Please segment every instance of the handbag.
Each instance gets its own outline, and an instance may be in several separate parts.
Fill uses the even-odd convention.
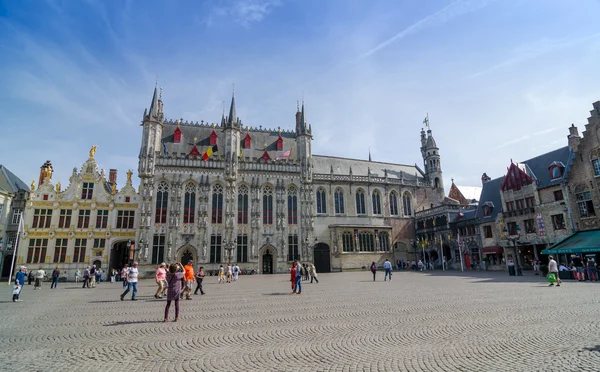
[[[15,285],[12,292],[13,295],[18,295],[20,292],[22,288],[20,285]]]
[[[556,281],[556,277],[554,273],[548,273],[547,277],[547,281],[550,283],[555,283]]]

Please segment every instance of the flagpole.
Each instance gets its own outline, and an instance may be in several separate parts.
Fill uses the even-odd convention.
[[[15,247],[13,253],[13,259],[12,257],[10,272],[7,285],[8,283],[9,287],[12,283],[12,276],[14,268],[16,258],[18,253],[18,249],[20,241],[20,236],[22,232],[22,224],[23,212],[21,212],[20,216],[18,229],[17,234],[15,241]]]

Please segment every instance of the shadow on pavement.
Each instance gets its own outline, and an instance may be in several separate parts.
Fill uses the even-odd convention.
[[[126,325],[139,324],[158,323],[163,323],[163,321],[159,320],[154,320],[152,321],[131,321],[117,322],[109,324],[105,324],[102,326],[119,326]]]
[[[471,271],[473,270],[464,271],[446,270],[448,271],[433,270],[435,271],[417,272],[412,272],[413,274],[430,276],[435,277],[458,277],[472,279],[472,283],[538,283],[547,285],[546,277],[542,275],[534,275],[533,272],[529,272],[525,271],[523,276],[509,276],[507,272],[485,271]],[[567,283],[575,283],[578,281],[567,279],[561,279],[562,282]]]

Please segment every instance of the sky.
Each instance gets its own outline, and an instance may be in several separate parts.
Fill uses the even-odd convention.
[[[304,99],[307,119],[313,130],[313,154],[368,159],[369,149],[374,161],[421,165],[420,133],[426,114],[440,151],[446,191],[452,177],[458,185],[479,186],[483,171],[493,178],[503,176],[511,160],[521,161],[567,145],[568,126],[573,122],[582,133],[594,101],[600,100],[598,65],[600,55],[599,0],[372,0],[178,0],[174,1],[134,0],[0,0],[0,162],[28,183],[38,178],[40,165],[51,159],[55,171],[53,179],[66,185],[73,167],[81,168],[92,145],[98,145],[96,156],[99,167],[119,169],[119,183],[124,184],[127,169],[137,170],[142,114],[150,103],[156,79],[162,88],[165,116],[172,119],[218,122],[235,86],[237,113],[245,125],[290,129],[295,127],[296,101]]]

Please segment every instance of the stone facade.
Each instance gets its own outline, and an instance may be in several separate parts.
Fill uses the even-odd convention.
[[[574,225],[576,230],[586,230],[600,227],[600,113],[600,101],[593,103],[593,108],[581,138],[576,127],[572,125],[569,129],[568,144],[574,153],[568,183],[566,199],[571,211]]]
[[[3,165],[0,165],[0,268],[2,277],[8,277],[13,259],[13,253],[16,246],[16,240],[20,216],[25,206],[25,201],[28,197],[29,193],[29,187],[20,179]]]
[[[53,168],[49,161],[42,166],[38,188],[32,181],[31,193],[24,210],[24,232],[20,242],[17,260],[19,264],[23,264],[34,270],[40,267],[51,271],[57,264],[71,279],[76,269],[83,270],[85,266],[93,264],[107,272],[111,269],[119,269],[130,260],[130,244],[135,238],[139,197],[132,185],[132,172],[128,172],[126,184],[118,191],[117,186],[117,175],[115,170],[111,170],[108,181],[104,170],[99,172],[94,158],[96,146],[90,152],[90,156],[80,169],[74,168],[67,187],[63,190],[60,182],[54,183],[52,179]]]
[[[244,268],[255,268],[261,273],[287,272],[291,260],[298,259],[315,263],[318,271],[359,269],[370,262],[407,255],[409,240],[413,238],[412,221],[415,210],[441,202],[444,192],[439,150],[430,131],[421,131],[421,148],[425,171],[416,166],[312,155],[313,130],[306,122],[304,107],[297,109],[295,131],[244,126],[236,114],[235,99],[232,99],[228,117],[223,116],[220,123],[172,121],[164,118],[162,100],[156,89],[149,109],[143,115],[139,168],[141,201],[139,226],[136,234],[137,258],[148,273],[157,263],[193,260],[211,271],[232,261]]]

